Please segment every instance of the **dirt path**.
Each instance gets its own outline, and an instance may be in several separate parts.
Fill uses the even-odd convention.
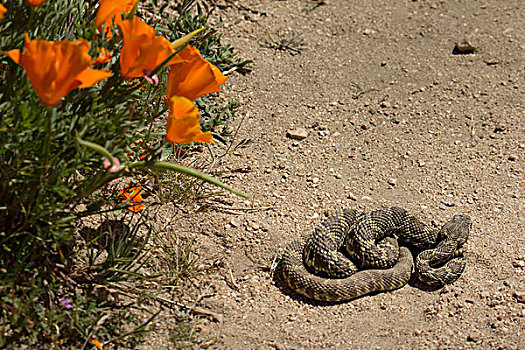
[[[232,153],[225,162],[230,169],[245,169],[223,180],[252,196],[249,202],[227,196],[220,210],[178,216],[176,227],[195,236],[200,257],[219,257],[218,272],[199,282],[206,293],[199,304],[225,316],[221,323],[203,320],[197,329],[203,346],[224,349],[297,349],[305,348],[357,349],[446,348],[512,349],[525,348],[525,177],[525,10],[520,1],[362,1],[331,0],[307,13],[313,1],[241,1],[222,9],[226,37],[244,56],[255,60],[253,73],[246,76],[233,75],[226,87],[226,95],[241,101],[244,120],[237,139],[248,139],[252,142]],[[342,207],[368,209],[399,204],[426,222],[440,225],[459,212],[473,218],[467,270],[458,282],[439,291],[425,292],[411,286],[337,305],[311,304],[280,288],[264,265],[272,261],[276,251],[296,236],[309,232],[325,213]],[[267,48],[268,33],[276,40],[279,32],[289,39],[294,32],[305,42],[302,52]],[[473,55],[452,55],[455,42],[467,37],[479,50]],[[309,135],[301,141],[288,138],[287,130],[303,127]]]

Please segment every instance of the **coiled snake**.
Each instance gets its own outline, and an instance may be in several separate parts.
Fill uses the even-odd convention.
[[[428,227],[399,207],[385,208],[366,213],[361,213],[355,210],[345,210],[328,218],[315,228],[312,233],[295,240],[286,247],[281,261],[283,278],[293,290],[311,299],[322,301],[337,302],[350,300],[370,293],[397,289],[407,284],[411,277],[413,268],[415,263],[415,276],[419,282],[432,287],[452,283],[458,279],[465,268],[466,260],[462,247],[467,241],[472,221],[467,215],[456,215],[439,230]],[[419,252],[414,261],[411,251]]]

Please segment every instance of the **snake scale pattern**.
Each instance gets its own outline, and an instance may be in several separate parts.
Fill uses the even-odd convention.
[[[345,210],[329,217],[314,229],[313,233],[296,239],[286,247],[281,262],[283,278],[293,290],[313,300],[333,302],[347,301],[371,293],[398,289],[407,284],[415,269],[415,276],[420,283],[433,287],[452,283],[460,277],[466,265],[466,257],[462,248],[468,238],[472,222],[468,216],[456,215],[440,229],[432,229],[398,206],[364,213],[353,210]],[[412,251],[418,254],[413,258]]]

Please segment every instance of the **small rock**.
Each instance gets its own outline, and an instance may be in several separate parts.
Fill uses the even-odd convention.
[[[500,123],[501,124],[496,124],[494,130],[494,132],[502,132],[506,130],[506,126],[505,125]]]
[[[467,335],[467,341],[477,343],[480,339],[479,335],[473,332],[472,332]]]
[[[383,101],[380,103],[380,107],[383,108],[390,108],[391,106],[391,104],[390,103],[386,101]]]
[[[445,206],[450,207],[456,206],[455,205],[455,204],[452,200],[448,199],[444,199],[442,202]]]
[[[470,42],[470,41],[466,39],[463,39],[456,43],[452,53],[457,55],[458,54],[470,54],[474,53],[477,49],[477,47],[471,43]]]
[[[513,266],[517,268],[524,267],[525,267],[525,261],[520,259],[515,259],[512,263]]]
[[[240,221],[236,218],[232,218],[230,221],[230,225],[233,227],[239,227],[240,225]]]
[[[387,181],[388,184],[392,186],[396,186],[397,182],[397,179],[393,178],[389,178]]]
[[[483,61],[489,66],[496,65],[501,63],[501,61],[495,58],[488,58]]]
[[[362,196],[362,200],[368,201],[372,201],[373,199],[369,196]]]
[[[300,140],[304,139],[308,136],[308,132],[305,129],[301,128],[297,128],[295,129],[294,129],[287,131],[287,136],[292,139]]]
[[[486,291],[482,291],[481,293],[480,291],[480,298],[488,298],[490,297],[490,293]]]
[[[519,157],[515,154],[509,154],[508,156],[508,160],[511,161],[516,161],[518,158]]]
[[[363,31],[363,35],[370,35],[374,33],[375,33],[375,31],[371,29],[367,28]]]
[[[387,65],[387,61],[383,61],[380,63],[381,67],[383,67]]]
[[[353,200],[353,201],[357,201],[357,199],[356,195],[351,192],[348,192],[347,198]]]
[[[310,217],[307,218],[310,219],[314,220],[318,218],[319,218],[320,215],[317,213],[315,213]]]

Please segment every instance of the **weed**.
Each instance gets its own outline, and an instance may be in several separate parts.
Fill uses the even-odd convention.
[[[140,190],[130,192],[137,197],[120,200],[109,194],[108,185],[119,178],[133,177],[136,182],[162,169],[168,169],[228,188],[207,175],[161,159],[166,151],[179,146],[166,144],[163,135],[168,109],[164,103],[168,60],[183,46],[169,49],[170,44],[191,31],[205,27],[208,17],[198,5],[193,13],[194,1],[185,0],[177,5],[178,15],[157,16],[144,20],[131,20],[134,11],[115,14],[114,21],[127,19],[145,28],[153,27],[157,36],[165,34],[160,42],[169,46],[167,55],[160,48],[149,53],[156,65],[135,72],[127,60],[119,59],[127,45],[123,26],[112,31],[94,27],[92,22],[103,3],[95,0],[66,1],[62,0],[45,1],[40,7],[33,7],[23,0],[9,0],[3,3],[8,9],[0,23],[0,49],[9,53],[0,57],[0,229],[0,347],[16,347],[22,344],[34,348],[84,348],[94,339],[104,345],[132,348],[150,328],[153,315],[146,320],[138,320],[138,311],[147,312],[134,299],[124,304],[118,297],[124,294],[126,283],[155,277],[147,273],[145,268],[151,255],[145,248],[152,232],[144,215],[128,211],[141,202]],[[196,30],[184,42],[194,35],[203,55],[224,70],[246,72],[251,62],[236,58],[232,47],[220,44],[220,35],[213,31],[199,36]],[[203,110],[202,129],[212,132],[225,143],[229,137],[228,120],[235,112],[234,104],[211,106],[220,99],[217,95],[197,101]],[[180,250],[171,275],[174,281],[191,268],[189,251]],[[152,1],[139,7],[138,15],[152,9],[160,14],[169,14],[168,2]],[[102,78],[96,82],[86,82],[86,75],[92,76],[96,71]],[[135,145],[140,145],[135,159],[126,158]],[[201,117],[197,114],[192,127],[200,130]],[[43,64],[26,64],[32,60]]]
[[[272,36],[271,33],[267,32],[267,37],[268,37],[265,41],[265,45],[270,48],[278,50],[288,50],[294,54],[301,54],[302,50],[305,43],[299,34],[293,31],[289,32],[279,29],[276,34],[276,37]]]

